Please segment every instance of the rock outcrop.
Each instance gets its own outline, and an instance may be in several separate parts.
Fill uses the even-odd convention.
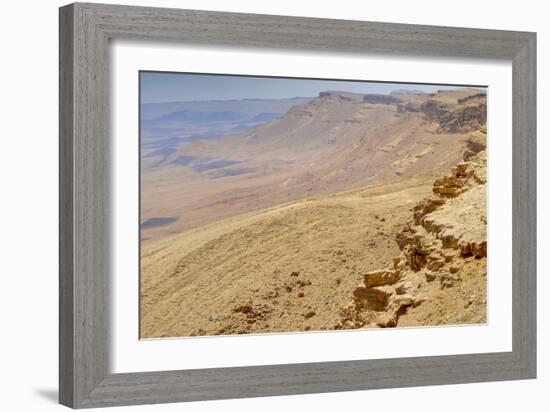
[[[459,99],[452,103],[434,98],[422,102],[416,101],[398,104],[398,112],[421,112],[429,123],[438,123],[437,133],[470,133],[478,131],[485,126],[487,119],[487,113],[486,96],[483,92],[474,95]]]
[[[467,144],[467,150],[463,153],[463,157],[464,161],[468,161],[472,156],[486,148],[486,139],[487,131],[486,127],[483,127],[478,130],[472,133],[470,133],[468,138],[466,142]]]
[[[402,103],[402,100],[398,98],[394,97],[390,95],[378,94],[368,94],[364,96],[363,100],[365,103],[376,104],[394,105],[397,104]]]
[[[396,327],[401,317],[421,305],[431,305],[435,299],[439,305],[447,303],[455,309],[456,321],[472,318],[460,312],[468,311],[474,300],[471,295],[480,291],[463,289],[458,293],[447,292],[459,285],[464,277],[485,279],[486,271],[487,242],[486,231],[486,151],[480,151],[452,169],[448,175],[434,181],[433,196],[422,201],[413,208],[413,218],[395,238],[401,252],[387,268],[365,273],[362,282],[353,292],[353,300],[342,312],[342,322],[335,327],[341,329],[351,329],[367,327]],[[426,315],[423,325],[442,324],[442,320]],[[483,321],[485,308],[482,308],[475,321]]]
[[[474,100],[472,98],[465,103],[459,105],[451,110],[446,111],[437,118],[440,125],[439,132],[454,133],[464,133],[479,129],[481,127],[486,124],[487,109],[485,99],[478,98]]]

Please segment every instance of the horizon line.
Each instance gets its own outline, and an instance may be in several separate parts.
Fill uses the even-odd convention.
[[[140,102],[141,105],[148,104],[163,104],[186,103],[217,102],[245,101],[250,100],[250,101],[257,100],[282,100],[305,99],[312,99],[319,98],[321,93],[344,93],[362,95],[389,95],[393,92],[400,90],[398,89],[385,93],[364,93],[341,90],[331,90],[320,91],[316,96],[303,96],[281,97],[260,97],[219,99],[185,100],[156,101]],[[481,86],[477,85],[467,86],[463,86],[447,85],[456,89],[438,89],[436,93],[438,93],[444,91],[452,91],[460,89],[477,89],[486,94],[486,90],[488,86]],[[435,93],[428,93],[418,90],[420,95],[430,95]],[[414,89],[410,89],[409,91],[414,91]],[[402,83],[405,84],[412,84],[410,83]]]

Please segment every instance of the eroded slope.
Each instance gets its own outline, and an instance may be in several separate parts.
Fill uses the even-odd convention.
[[[349,302],[349,293],[365,273],[383,264],[399,251],[394,239],[410,216],[410,208],[430,193],[434,176],[423,176],[400,182],[292,203],[220,221],[144,247],[142,251],[141,304],[141,329],[143,337],[155,337],[279,332],[333,329],[340,319],[340,310]]]
[[[454,167],[448,175],[436,180],[433,187],[433,196],[424,200],[414,207],[413,218],[397,236],[396,241],[401,251],[386,268],[366,273],[360,286],[354,289],[352,303],[342,311],[342,321],[337,328],[389,327],[402,326],[422,326],[443,324],[476,323],[486,322],[486,268],[487,246],[486,227],[487,223],[486,208],[486,155],[483,151]]]

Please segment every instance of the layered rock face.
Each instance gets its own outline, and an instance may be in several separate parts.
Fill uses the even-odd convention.
[[[468,100],[464,103],[460,104],[454,109],[444,112],[438,119],[440,126],[440,131],[448,133],[461,133],[468,132],[479,129],[482,125],[486,124],[486,115],[487,111],[485,99],[478,98],[473,100]]]
[[[383,104],[392,105],[402,103],[402,100],[398,98],[394,97],[390,95],[372,94],[368,94],[364,96],[363,101],[367,103],[374,104]]]
[[[446,175],[434,181],[433,196],[424,200],[413,208],[413,218],[397,236],[396,241],[401,251],[386,268],[365,273],[362,282],[353,292],[353,300],[342,312],[342,321],[335,327],[339,329],[351,329],[367,327],[390,327],[411,325],[420,326],[455,323],[477,323],[486,321],[486,259],[487,255],[486,216],[486,151],[481,151],[467,156],[468,160],[457,165]]]
[[[398,105],[398,112],[419,112],[423,114],[428,122],[437,122],[439,126],[436,131],[438,133],[468,133],[477,131],[486,124],[487,111],[486,94],[476,94],[464,98],[458,99],[456,104],[434,99],[429,99],[423,102],[410,102]]]

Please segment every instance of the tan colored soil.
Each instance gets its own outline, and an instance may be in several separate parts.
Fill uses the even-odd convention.
[[[399,105],[367,103],[360,97],[335,92],[293,109],[280,119],[246,133],[215,142],[194,142],[181,148],[176,155],[212,160],[239,160],[239,166],[227,166],[222,178],[218,169],[202,172],[168,163],[162,167],[147,169],[142,175],[142,222],[155,218],[178,218],[169,224],[142,230],[140,319],[141,338],[325,330],[376,327],[415,326],[486,322],[486,161],[485,96],[466,90],[411,97]],[[256,171],[238,174],[237,167]]]
[[[334,329],[340,320],[340,311],[349,301],[353,289],[364,273],[386,263],[399,251],[394,238],[411,216],[411,207],[431,192],[434,176],[422,176],[398,183],[368,188],[289,204],[221,221],[144,247],[142,260],[141,305],[142,314],[141,337],[162,337]]]

